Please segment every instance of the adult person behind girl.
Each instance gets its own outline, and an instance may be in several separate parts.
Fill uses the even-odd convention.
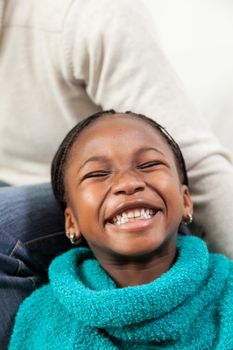
[[[175,136],[183,151],[186,159],[190,182],[190,187],[195,209],[195,222],[202,227],[211,248],[232,256],[233,248],[232,232],[229,224],[233,219],[232,203],[233,193],[233,168],[225,152],[210,132],[204,122],[200,121],[192,109],[162,51],[151,18],[138,0],[121,0],[117,1],[103,0],[40,0],[28,1],[2,0],[0,7],[0,80],[1,102],[0,135],[0,180],[11,185],[33,184],[48,181],[49,177],[49,165],[59,142],[70,128],[84,117],[96,111],[113,107],[118,110],[131,109],[149,115],[156,115],[158,120]],[[51,259],[57,254],[68,248],[63,236],[63,217],[53,198],[49,184],[20,187],[3,187],[0,191],[0,348],[5,349],[11,326],[12,320],[20,302],[47,278],[47,267]]]
[[[93,115],[73,128],[63,141],[55,156],[52,167],[52,183],[55,197],[64,211],[67,236],[77,245],[84,238],[89,247],[73,249],[54,260],[49,269],[50,283],[32,294],[19,309],[9,350],[50,349],[147,349],[199,349],[232,350],[233,343],[233,263],[220,254],[209,254],[205,243],[195,236],[176,237],[180,221],[189,222],[193,211],[184,161],[179,147],[165,130],[151,119],[130,112],[117,114],[113,110]]]
[[[41,183],[49,180],[49,165],[56,147],[66,131],[79,120],[93,112],[113,107],[118,110],[132,109],[149,115],[153,115],[174,134],[185,156],[190,180],[190,187],[195,209],[195,222],[202,227],[211,248],[225,253],[233,257],[233,239],[228,223],[233,220],[231,205],[233,194],[233,168],[228,156],[208,129],[207,125],[194,113],[159,45],[152,20],[140,1],[124,0],[113,2],[106,0],[94,1],[74,0],[57,0],[25,2],[11,0],[2,2],[0,7],[1,29],[1,51],[0,74],[1,108],[0,137],[0,181],[13,185]],[[2,203],[5,207],[13,189],[0,193]],[[34,196],[40,197],[40,189],[34,189]],[[37,227],[39,221],[35,221],[32,227]],[[21,209],[18,201],[14,208]],[[0,219],[5,222],[5,216]],[[26,192],[22,188],[22,195]],[[10,235],[14,235],[11,229]]]

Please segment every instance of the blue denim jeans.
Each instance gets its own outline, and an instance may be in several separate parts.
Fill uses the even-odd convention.
[[[49,184],[17,187],[0,187],[0,349],[5,350],[9,340],[15,315],[20,304],[33,290],[47,281],[47,269],[50,262],[55,256],[69,249],[71,246],[64,233],[64,223],[63,214],[57,205],[54,198]]]

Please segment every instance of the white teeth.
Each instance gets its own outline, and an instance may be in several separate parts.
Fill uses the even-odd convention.
[[[145,219],[149,219],[153,216],[155,212],[153,209],[143,208],[141,209],[137,209],[129,210],[124,212],[120,215],[117,215],[117,216],[113,218],[113,223],[119,225],[126,223],[131,219],[132,220],[135,218],[142,220]]]
[[[134,218],[134,214],[131,210],[127,215],[128,218]]]
[[[120,215],[120,218],[117,219],[115,223],[118,225],[124,224],[125,223],[129,221],[128,217],[126,216],[122,217],[124,216],[121,217]],[[118,215],[117,217],[119,217]]]

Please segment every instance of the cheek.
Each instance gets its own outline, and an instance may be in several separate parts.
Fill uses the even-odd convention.
[[[75,208],[75,212],[76,212],[79,223],[82,224],[88,225],[90,222],[98,217],[99,210],[102,201],[103,195],[99,187],[100,186],[86,186],[82,188],[81,185],[77,192],[75,202],[74,204]]]
[[[183,205],[183,196],[179,179],[174,176],[167,176],[163,174],[161,176],[157,177],[155,187],[160,194],[163,199],[170,209],[174,216],[174,214],[178,215],[182,215]]]
[[[165,197],[168,199],[168,198],[172,196],[177,197],[181,196],[181,188],[179,179],[174,175],[174,176],[171,175],[164,172],[160,172],[162,173],[158,173],[151,178],[149,179],[154,188],[159,192]]]
[[[80,190],[78,191],[78,195],[80,198],[80,202],[81,200],[84,206],[92,208],[93,207],[95,208],[101,200],[101,198],[103,195],[101,190],[101,186],[89,185],[91,186],[85,186],[84,188],[80,188]]]

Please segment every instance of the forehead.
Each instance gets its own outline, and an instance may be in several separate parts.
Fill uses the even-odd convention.
[[[85,157],[99,152],[107,154],[111,151],[118,152],[123,151],[128,154],[137,149],[138,148],[155,146],[160,149],[163,153],[168,154],[174,158],[172,150],[164,138],[158,130],[145,121],[133,116],[120,114],[122,115],[114,115],[102,117],[94,122],[81,132],[74,144],[70,153],[71,157],[75,154],[76,159]]]

